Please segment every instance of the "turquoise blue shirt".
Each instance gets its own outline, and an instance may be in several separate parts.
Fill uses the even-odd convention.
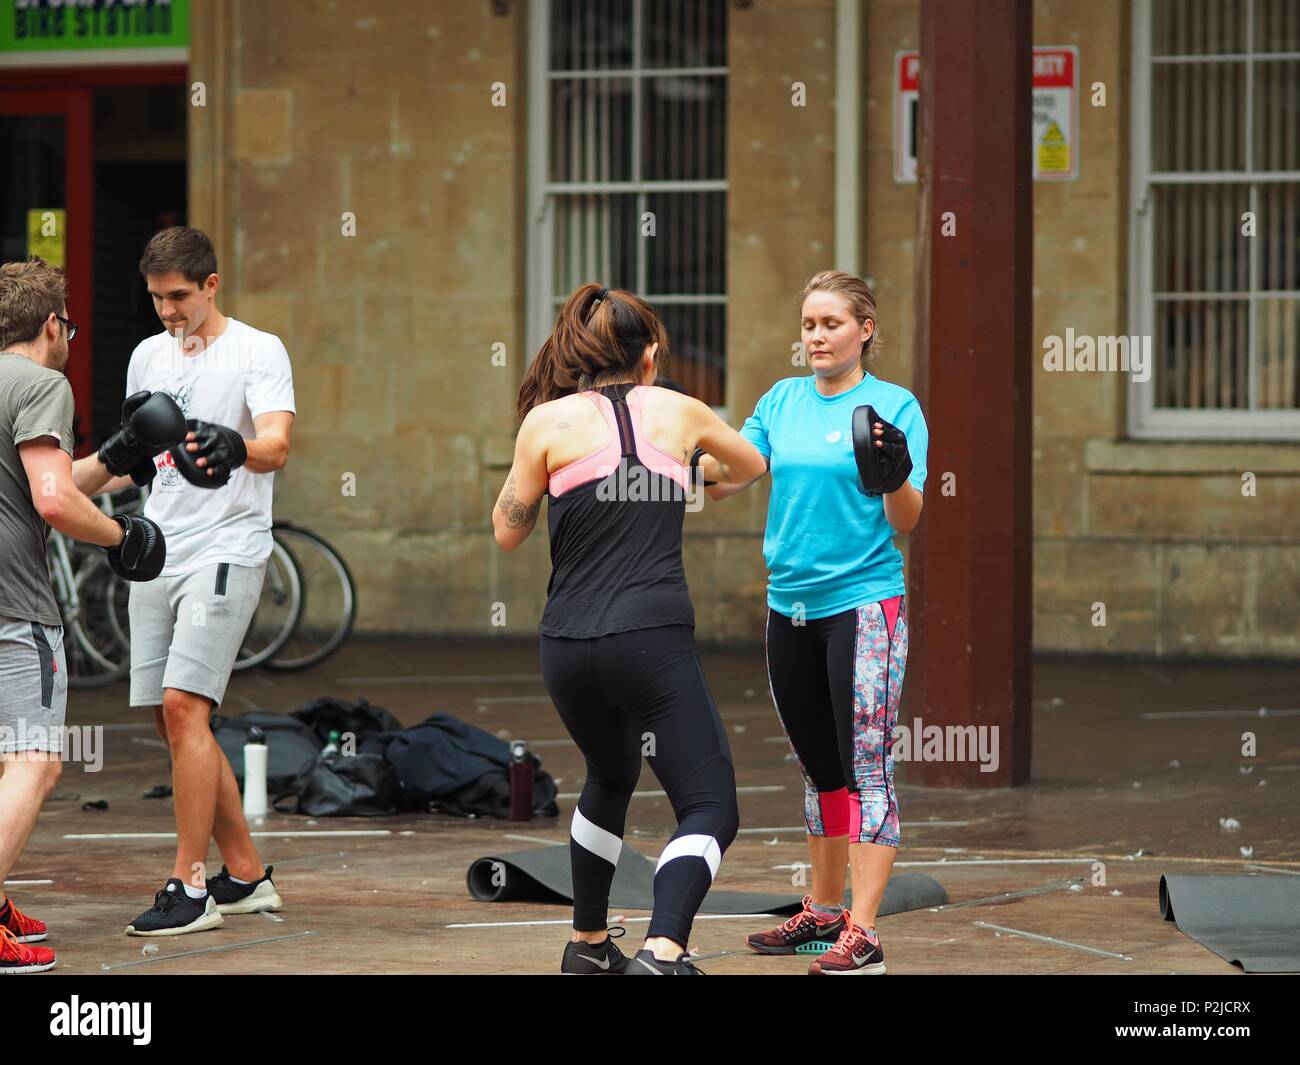
[[[913,469],[908,481],[920,492],[925,483],[928,431],[918,401],[906,388],[867,375],[855,388],[830,398],[817,392],[814,375],[783,379],[762,396],[740,433],[770,459],[772,486],[762,552],[769,572],[768,603],[771,609],[791,618],[801,609],[804,619],[822,618],[905,593],[902,555],[893,544],[894,531],[885,517],[883,497],[870,498],[860,490],[852,443],[852,415],[855,407],[871,404],[882,419],[898,427],[906,436]]]

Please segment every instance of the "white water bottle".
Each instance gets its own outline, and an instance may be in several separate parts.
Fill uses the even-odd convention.
[[[263,819],[268,811],[267,788],[267,774],[268,752],[262,730],[255,726],[248,729],[248,739],[243,749],[244,759],[244,781],[243,808],[246,819],[250,821]]]

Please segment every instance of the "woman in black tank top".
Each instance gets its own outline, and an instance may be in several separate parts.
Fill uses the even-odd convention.
[[[715,457],[732,478],[754,478],[766,469],[762,455],[701,402],[652,387],[669,347],[664,326],[645,303],[628,293],[585,284],[569,298],[522,384],[518,409],[521,424],[512,468],[493,512],[494,534],[503,549],[512,550],[532,532],[543,496],[547,497],[552,571],[540,629],[543,677],[556,708],[587,763],[586,779],[573,816],[570,845],[574,892],[574,931],[561,960],[562,973],[697,975],[687,952],[691,922],[739,825],[730,748],[693,645],[694,615],[682,566],[682,523],[694,490],[694,465],[702,451]],[[638,780],[643,752],[670,799],[679,827],[660,857],[655,878],[655,906],[644,948],[629,960],[606,934],[609,891],[622,846],[627,807]],[[605,421],[605,436],[593,429],[592,409]]]
[[[572,464],[575,483],[558,492],[548,485],[548,522],[552,570],[546,606],[539,629],[546,636],[585,638],[659,625],[681,624],[693,627],[695,620],[682,565],[682,530],[692,469],[678,462],[679,470],[661,468],[668,465],[635,435],[633,408],[640,405],[634,386],[619,384],[597,388],[590,396],[618,431],[602,451]]]

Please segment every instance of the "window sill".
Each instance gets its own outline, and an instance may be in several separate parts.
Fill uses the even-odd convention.
[[[1084,455],[1087,472],[1099,475],[1135,474],[1163,475],[1263,473],[1300,476],[1300,445],[1277,442],[1252,443],[1240,442],[1205,443],[1190,441],[1166,441],[1114,440],[1094,438],[1085,441]]]

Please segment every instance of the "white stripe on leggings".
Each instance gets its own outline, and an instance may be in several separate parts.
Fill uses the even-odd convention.
[[[585,849],[613,865],[617,866],[622,847],[622,841],[618,836],[598,826],[583,816],[579,809],[575,808],[571,828],[571,838]]]
[[[721,861],[721,850],[715,838],[707,835],[698,834],[683,836],[670,840],[661,855],[656,868],[656,873],[673,860],[684,857],[702,857],[709,867],[711,879],[715,876]]]

